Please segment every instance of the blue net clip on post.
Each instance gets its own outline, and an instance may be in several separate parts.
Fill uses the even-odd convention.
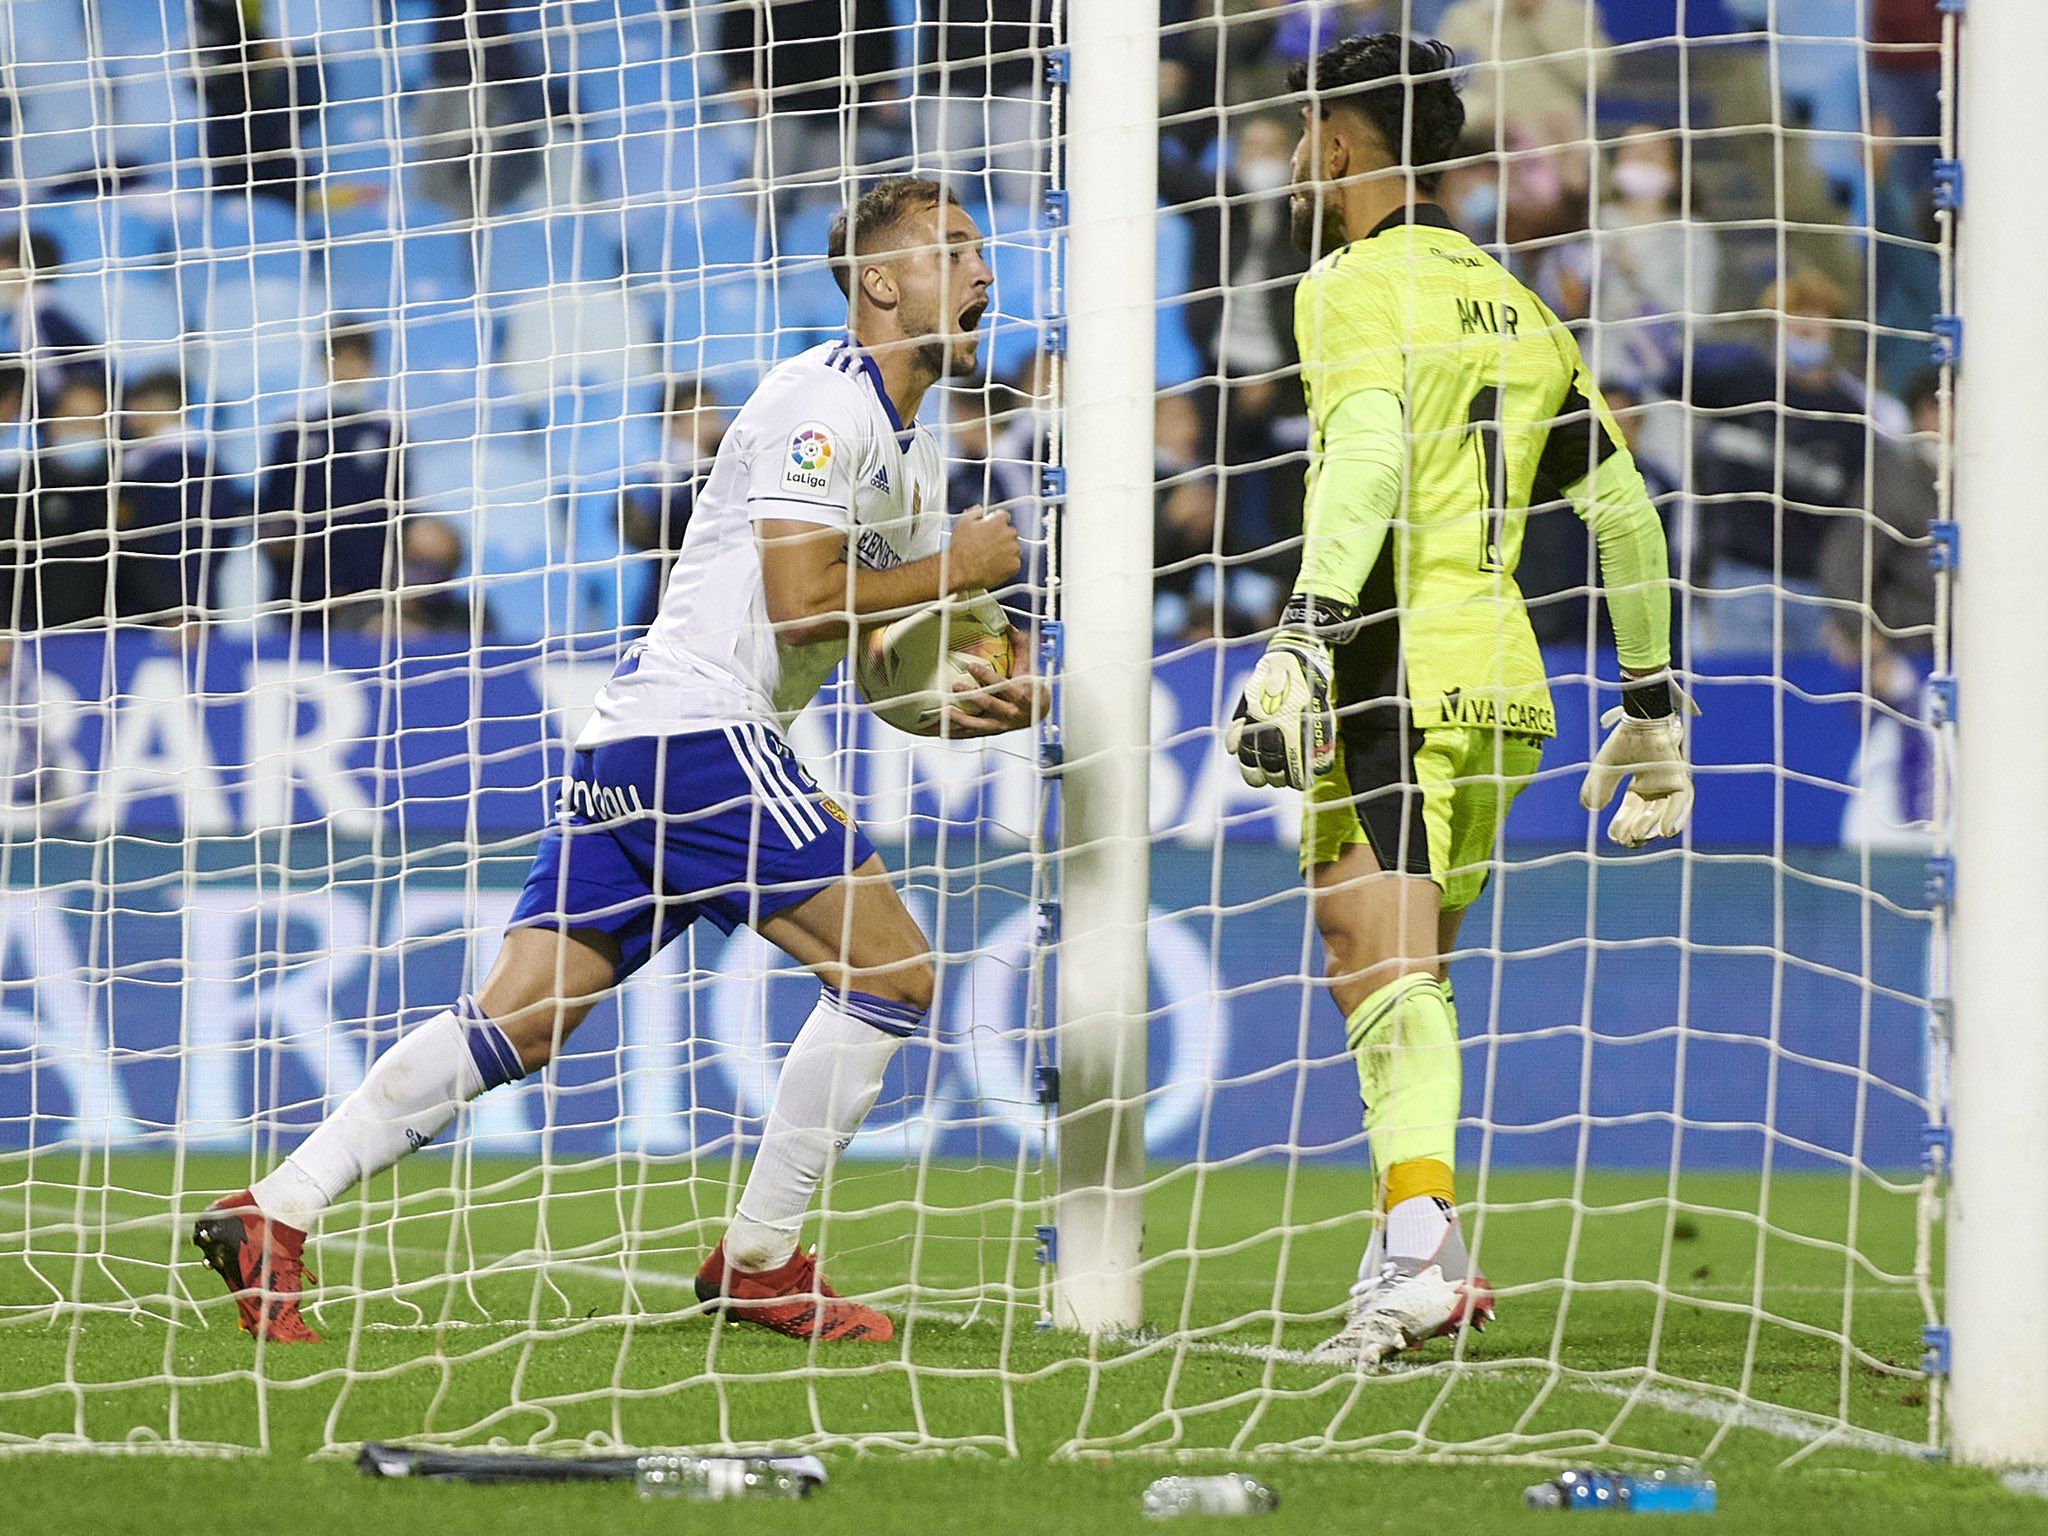
[[[1058,942],[1060,930],[1060,918],[1058,902],[1045,900],[1039,904],[1037,911],[1037,926],[1040,944],[1050,945]]]
[[[1952,856],[1944,854],[1930,855],[1927,863],[1926,892],[1929,902],[1936,905],[1946,905],[1952,897],[1955,873],[1955,862]]]
[[[1057,1065],[1041,1065],[1034,1069],[1033,1077],[1036,1102],[1041,1105],[1057,1105],[1060,1101],[1060,1070]]]
[[[1047,228],[1064,228],[1068,221],[1068,194],[1064,188],[1048,188],[1044,194],[1043,207]]]
[[[1936,366],[1956,366],[1960,364],[1962,351],[1963,321],[1959,315],[1940,315],[1933,318],[1931,325],[1932,335],[1929,355]]]
[[[1055,48],[1045,51],[1044,58],[1045,84],[1063,86],[1071,83],[1071,55],[1066,48]]]
[[[1950,674],[1932,674],[1926,681],[1928,722],[1937,725],[1954,722],[1957,718],[1958,693],[1956,676]]]
[[[1951,211],[1960,210],[1963,204],[1964,188],[1964,174],[1962,161],[1952,158],[1937,158],[1932,165],[1933,206],[1938,210]]]
[[[1048,501],[1059,501],[1064,499],[1067,485],[1066,470],[1063,465],[1045,465],[1041,473],[1041,495]]]
[[[1948,1327],[1938,1324],[1926,1324],[1921,1331],[1923,1350],[1923,1370],[1926,1375],[1944,1377],[1949,1374],[1951,1351],[1950,1333]]]
[[[1959,562],[1959,525],[1953,520],[1939,519],[1931,522],[1929,528],[1931,543],[1929,547],[1929,563],[1935,571],[1954,571]]]
[[[1034,1228],[1035,1248],[1034,1255],[1037,1262],[1041,1264],[1050,1265],[1057,1262],[1057,1231],[1055,1226],[1050,1224],[1036,1224]]]
[[[1923,1169],[1930,1173],[1939,1173],[1948,1166],[1952,1155],[1953,1143],[1952,1127],[1945,1123],[1927,1123],[1921,1128],[1921,1157]]]

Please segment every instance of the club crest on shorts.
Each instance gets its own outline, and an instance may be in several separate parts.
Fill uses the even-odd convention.
[[[791,435],[787,462],[782,477],[782,488],[816,495],[826,493],[830,482],[830,465],[834,450],[831,438],[822,424],[809,422],[797,427]]]

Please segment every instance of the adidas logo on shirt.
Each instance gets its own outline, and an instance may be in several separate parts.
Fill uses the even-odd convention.
[[[870,486],[886,494],[891,490],[886,464],[878,467],[875,473],[868,482]]]

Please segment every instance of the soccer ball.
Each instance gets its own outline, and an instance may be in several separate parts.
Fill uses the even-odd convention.
[[[976,683],[961,661],[969,657],[980,658],[1004,678],[1010,676],[1013,663],[1010,621],[999,604],[985,591],[947,600],[866,634],[854,668],[857,694],[884,721],[910,733],[929,734],[954,695],[957,682]],[[959,706],[972,713],[975,701],[965,698]]]

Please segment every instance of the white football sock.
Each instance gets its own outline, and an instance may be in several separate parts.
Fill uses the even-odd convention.
[[[1414,1273],[1434,1263],[1440,1266],[1446,1279],[1465,1279],[1470,1271],[1470,1260],[1457,1224],[1454,1206],[1436,1196],[1416,1195],[1398,1203],[1385,1219],[1384,1258],[1403,1272]]]
[[[452,1120],[461,1104],[500,1082],[523,1075],[506,1037],[465,999],[404,1036],[374,1062],[361,1085],[277,1169],[251,1187],[256,1205],[267,1217],[304,1230],[352,1186],[433,1140]]]
[[[755,1160],[724,1242],[727,1263],[754,1272],[773,1270],[788,1262],[797,1248],[801,1225],[815,1192],[837,1153],[847,1145],[877,1098],[889,1062],[922,1017],[921,1010],[856,993],[838,995],[827,991],[819,1000],[788,1053]]]
[[[1384,1241],[1384,1220],[1375,1218],[1368,1242],[1358,1270],[1357,1281],[1354,1291],[1377,1284],[1386,1260]]]

